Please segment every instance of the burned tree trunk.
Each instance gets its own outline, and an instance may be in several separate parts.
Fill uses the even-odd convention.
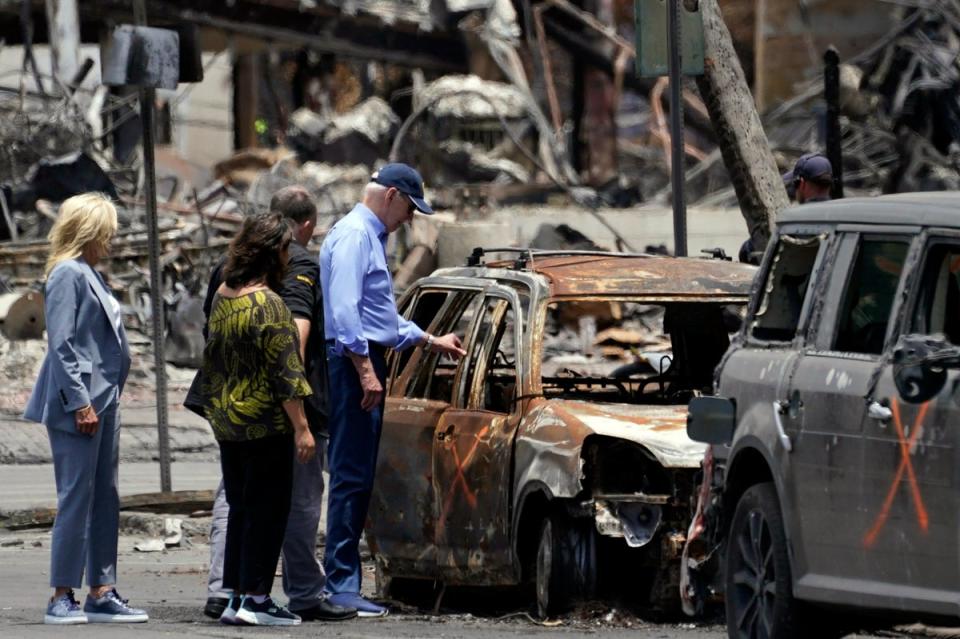
[[[750,90],[733,46],[731,37],[716,0],[700,0],[704,24],[705,50],[705,73],[697,79],[699,89],[712,121],[720,150],[736,192],[755,250],[762,251],[768,242],[776,213],[789,205],[788,199]]]

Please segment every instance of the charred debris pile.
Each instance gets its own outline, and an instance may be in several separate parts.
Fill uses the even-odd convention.
[[[197,363],[201,296],[209,273],[244,216],[267,207],[271,195],[282,186],[302,185],[313,193],[321,214],[317,238],[356,201],[374,168],[388,160],[408,161],[422,168],[432,202],[452,220],[483,219],[488,211],[508,204],[578,204],[594,216],[598,208],[670,203],[670,139],[666,80],[637,78],[632,70],[632,21],[629,17],[607,26],[565,0],[548,0],[529,16],[518,15],[510,2],[465,3],[487,8],[466,13],[455,25],[469,49],[470,69],[455,74],[389,67],[377,83],[344,71],[336,101],[280,113],[266,148],[244,149],[210,167],[196,167],[167,147],[157,148],[158,182],[164,296],[171,362]],[[62,199],[91,189],[108,193],[120,204],[121,228],[105,271],[133,329],[146,329],[150,318],[143,174],[136,142],[118,149],[115,133],[136,118],[136,95],[63,86],[54,91],[26,91],[22,77],[19,87],[0,87],[0,328],[7,338],[41,336],[43,324],[39,291],[47,251],[46,236]],[[920,0],[897,4],[897,28],[862,54],[843,65],[841,97],[845,185],[849,194],[960,188],[960,60],[960,0]],[[692,206],[737,206],[705,106],[691,80],[684,93],[687,140],[687,198]],[[773,109],[763,121],[783,171],[802,153],[822,146],[822,80],[813,79],[797,97]],[[420,224],[391,246],[399,289],[436,266],[437,223]],[[582,79],[596,92],[570,86],[576,64],[590,67]],[[24,72],[42,81],[35,65],[24,65]],[[587,98],[571,107],[578,90]]]
[[[844,184],[847,195],[871,195],[912,191],[957,190],[960,186],[960,56],[960,3],[956,0],[918,0],[898,4],[894,11],[894,29],[871,47],[840,67],[840,97]],[[792,158],[817,145],[821,127],[822,80],[816,80],[796,97],[766,115],[765,127],[772,144],[786,158]]]

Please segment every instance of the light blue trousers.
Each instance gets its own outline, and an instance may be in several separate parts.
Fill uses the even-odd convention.
[[[50,587],[80,588],[85,566],[90,587],[115,584],[119,518],[118,474],[119,448],[119,407],[114,401],[100,414],[97,432],[93,436],[47,428],[52,451],[58,500],[57,511],[52,533]]]

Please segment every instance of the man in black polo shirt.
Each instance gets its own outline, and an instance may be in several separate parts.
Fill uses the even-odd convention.
[[[327,387],[323,329],[323,308],[318,261],[306,248],[317,224],[317,210],[308,192],[303,187],[293,186],[279,190],[272,198],[269,210],[283,214],[293,228],[294,240],[290,245],[287,271],[280,295],[292,313],[300,335],[300,352],[314,394],[305,400],[304,405],[308,420],[317,442],[317,454],[307,464],[295,463],[291,504],[282,551],[284,591],[289,600],[289,609],[304,620],[340,620],[356,617],[356,610],[330,604],[323,593],[325,577],[315,551],[324,487],[323,475],[327,432]],[[208,617],[220,618],[231,594],[222,590],[222,575],[228,508],[221,482],[214,502],[207,604],[203,611]],[[208,317],[215,292],[221,283],[222,261],[212,272],[203,310]],[[185,403],[189,405],[196,382]]]

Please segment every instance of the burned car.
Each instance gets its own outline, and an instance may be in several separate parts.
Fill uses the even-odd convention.
[[[402,313],[433,334],[453,332],[462,337],[467,356],[457,363],[418,348],[391,355],[382,439],[366,535],[375,558],[382,594],[396,594],[397,585],[412,578],[451,585],[531,587],[541,616],[562,611],[578,598],[601,596],[621,578],[641,604],[678,609],[679,556],[692,513],[697,474],[707,446],[688,440],[685,429],[688,400],[711,389],[714,371],[742,317],[755,268],[722,260],[523,251],[510,260],[440,270],[418,282],[399,302]]]
[[[958,374],[960,330],[960,193],[925,193],[809,204],[782,213],[758,275],[758,288],[742,328],[717,371],[717,396],[692,399],[688,434],[710,445],[697,512],[685,551],[683,597],[690,613],[714,596],[724,594],[729,637],[744,638],[830,637],[867,625],[932,617],[960,617],[960,563],[958,559]]]

